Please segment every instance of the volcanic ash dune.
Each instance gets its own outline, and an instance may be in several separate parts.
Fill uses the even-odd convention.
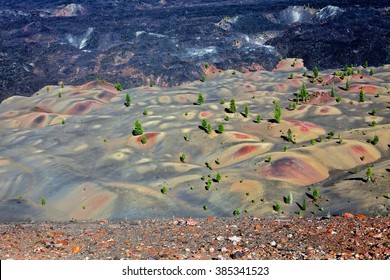
[[[0,148],[0,197],[1,221],[64,220],[159,218],[178,216],[196,217],[242,215],[277,215],[275,204],[282,205],[279,214],[309,213],[324,215],[329,211],[335,214],[343,210],[387,214],[388,210],[387,189],[372,187],[380,181],[379,174],[386,174],[386,167],[376,171],[375,167],[389,156],[390,82],[389,66],[374,68],[374,75],[368,74],[371,68],[355,67],[353,75],[342,77],[334,74],[336,70],[321,70],[318,77],[304,67],[302,60],[287,59],[280,62],[273,72],[261,71],[243,74],[232,70],[222,72],[203,82],[199,81],[173,88],[143,87],[119,91],[111,84],[97,80],[81,86],[49,85],[30,97],[13,96],[0,104],[0,136],[2,144]],[[357,169],[355,181],[367,186],[343,194],[340,183]],[[312,201],[307,194],[315,185],[322,195]],[[373,165],[373,182],[366,182],[366,169]],[[277,122],[274,115],[276,104],[281,106],[281,120]],[[297,100],[297,93],[301,92],[304,84],[307,90],[306,99]],[[289,192],[300,203],[283,202]],[[307,208],[301,202],[305,196],[310,203]],[[136,131],[136,119],[142,125],[141,131]],[[130,105],[125,107],[126,93],[130,98]],[[346,88],[347,79],[351,89]],[[231,104],[234,99],[236,108]]]

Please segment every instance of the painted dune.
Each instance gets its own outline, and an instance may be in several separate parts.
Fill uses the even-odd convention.
[[[389,164],[390,124],[390,65],[374,68],[374,75],[370,75],[370,68],[354,67],[354,75],[341,78],[333,73],[339,69],[321,70],[318,77],[306,68],[300,59],[284,59],[272,72],[260,71],[243,74],[235,70],[206,72],[207,79],[172,88],[142,87],[119,91],[111,84],[98,80],[81,86],[49,85],[30,97],[13,96],[0,104],[0,221],[16,221],[163,218],[175,216],[207,217],[212,216],[231,216],[238,209],[241,215],[276,215],[275,204],[282,205],[280,213],[288,215],[311,213],[317,215],[335,214],[358,211],[367,214],[389,214],[389,203],[386,197],[390,191],[382,181],[390,170],[382,167]],[[316,186],[322,196],[310,202],[307,211],[301,202]],[[341,186],[352,187],[354,181],[367,187],[343,193]],[[297,100],[297,94],[305,86],[309,95],[306,101]],[[274,115],[276,101],[281,105],[281,121],[277,122]],[[366,182],[366,169],[372,166],[374,182]],[[143,132],[134,134],[136,119],[142,124]],[[294,203],[285,203],[284,197],[290,193],[294,196]],[[124,105],[126,93],[132,99],[129,106]],[[235,100],[236,112],[231,107],[231,100]],[[371,187],[381,181],[381,188]],[[346,80],[350,82],[350,89],[346,89]],[[203,98],[203,102],[198,102],[199,93]]]

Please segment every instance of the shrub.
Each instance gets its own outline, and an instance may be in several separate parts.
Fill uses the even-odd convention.
[[[371,126],[374,127],[375,127],[377,123],[374,119],[371,123]]]
[[[342,136],[341,138],[341,134],[339,134],[338,137],[338,142],[340,145],[343,141]]]
[[[125,99],[124,105],[127,107],[129,107],[131,103],[131,98],[129,94],[126,94]]]
[[[197,104],[200,105],[204,102],[204,99],[202,93],[199,93],[198,95]]]
[[[330,93],[331,97],[335,97],[335,92],[334,83],[332,83],[331,92]]]
[[[224,98],[223,100],[221,97],[220,103],[221,105],[225,104]]]
[[[65,124],[65,119],[63,117],[61,123],[64,124]]]
[[[291,205],[293,201],[293,197],[291,191],[288,195],[283,197],[284,202],[287,204]]]
[[[371,166],[369,167],[368,168],[366,172],[366,178],[367,182],[372,182],[372,178],[373,172],[372,173],[372,168]]]
[[[314,145],[316,143],[315,139],[311,139],[310,141],[311,145]]]
[[[274,117],[277,123],[280,123],[281,121],[281,108],[278,102],[279,101],[274,100]]]
[[[201,82],[205,82],[206,80],[206,76],[204,75],[202,75],[200,80]]]
[[[120,83],[116,83],[115,86],[115,87],[118,91],[122,91],[123,89]]]
[[[59,98],[63,97],[62,96],[61,92],[59,92],[58,95]]]
[[[60,88],[64,88],[64,83],[62,82],[60,82]]]
[[[162,190],[160,190],[162,194],[166,194],[167,192],[167,188],[165,184],[164,184],[161,189]]]
[[[319,74],[318,68],[316,65],[313,70],[314,77],[317,78]]]
[[[365,68],[369,67],[368,66],[368,61],[366,60],[363,66]]]
[[[224,125],[223,124],[219,124],[217,129],[216,132],[220,134],[222,134],[224,131]]]
[[[211,124],[207,122],[207,120],[206,119],[202,119],[202,121],[201,128],[208,134],[210,134],[212,129],[211,126]]]
[[[208,206],[207,205],[203,205],[204,212],[205,211],[209,210],[208,209]]]
[[[41,196],[41,204],[43,207],[46,203],[45,198],[44,196]]]
[[[206,161],[205,164],[206,167],[211,170],[213,169],[209,162]]]
[[[212,180],[210,179],[208,179],[208,181],[206,183],[205,189],[208,190],[210,190],[212,184]]]
[[[291,129],[288,129],[287,134],[287,141],[292,143],[294,144],[297,142],[293,139],[295,138],[293,134],[292,133]]]
[[[339,103],[342,101],[342,97],[340,96],[339,95],[336,99],[336,102]]]
[[[319,198],[319,192],[316,186],[313,190],[312,195],[312,196],[314,200],[318,200]]]
[[[375,116],[377,112],[377,109],[375,108],[373,108],[371,112],[371,115]]]
[[[259,113],[256,117],[255,123],[256,122],[257,123],[261,123],[261,117]]]
[[[221,163],[218,157],[215,161],[216,164],[219,165]]]
[[[189,142],[189,136],[187,132],[184,137],[185,141]]]
[[[237,208],[233,211],[233,215],[236,216],[240,215],[240,210],[241,209]]]
[[[350,89],[350,81],[348,78],[346,81],[346,86],[345,87],[346,91],[349,91]]]
[[[365,102],[365,94],[362,88],[359,95],[359,102]]]
[[[145,107],[143,113],[144,116],[148,115],[147,109]]]
[[[283,149],[284,153],[285,152],[288,150],[288,146],[284,146]]]
[[[142,135],[144,132],[142,125],[138,119],[135,121],[135,125],[134,125],[135,127],[133,131],[133,135]]]
[[[232,113],[236,113],[237,109],[235,102],[235,100],[233,99],[230,100],[230,104],[229,111]]]
[[[273,208],[276,212],[280,212],[280,208],[281,208],[279,204],[277,202],[273,207]]]
[[[144,135],[141,139],[141,143],[144,144],[148,143],[147,142],[147,137]]]
[[[221,174],[219,173],[217,173],[215,179],[215,181],[220,182],[222,178]]]
[[[249,113],[249,109],[247,105],[244,107],[244,110],[243,115],[246,119],[247,118]]]
[[[180,157],[180,160],[183,164],[185,162],[186,158],[186,154],[184,153],[182,153]]]
[[[369,75],[372,76],[373,76],[375,72],[374,69],[370,69]]]
[[[226,115],[224,119],[225,121],[229,121],[229,119],[230,119],[228,115]]]
[[[305,197],[303,200],[301,209],[304,211],[306,211],[307,207],[307,203]]]

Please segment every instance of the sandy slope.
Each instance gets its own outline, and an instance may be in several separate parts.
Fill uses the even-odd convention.
[[[275,216],[279,214],[272,208],[278,203],[281,207],[280,214],[292,215],[297,214],[315,215],[338,214],[345,212],[389,215],[388,182],[390,76],[390,65],[376,68],[373,76],[368,75],[370,68],[355,67],[355,74],[342,79],[333,75],[334,70],[320,71],[320,80],[311,81],[313,74],[305,69],[301,60],[285,59],[272,72],[262,71],[243,74],[233,70],[221,72],[214,68],[205,72],[209,75],[204,83],[199,81],[173,88],[143,87],[118,91],[110,84],[100,81],[94,81],[82,86],[50,85],[28,98],[14,96],[0,104],[0,136],[2,144],[0,148],[0,201],[1,221],[19,221],[113,219],[132,219],[182,217],[232,216],[234,210],[239,209],[241,215]],[[304,83],[310,94],[309,102],[302,102],[293,110],[287,108]],[[282,108],[282,119],[280,123],[274,121],[274,101],[279,101]],[[142,123],[145,133],[136,137],[132,134],[136,118]],[[365,182],[368,165],[373,165],[373,183]],[[210,135],[200,128],[203,118],[212,125]],[[230,99],[235,100],[238,109],[235,114],[228,111]],[[340,104],[329,94],[333,82],[336,97],[342,96]],[[282,199],[291,192],[294,201],[287,205]],[[319,189],[320,197],[314,200],[311,196],[315,186]],[[131,95],[131,106],[124,106],[125,94]],[[199,92],[203,94],[204,104],[196,105]],[[359,93],[362,88],[365,93],[365,102],[359,102]],[[286,140],[290,128],[295,144]],[[215,132],[219,124],[224,124],[224,133]],[[377,144],[367,143],[376,136],[380,137]],[[245,105],[250,110],[246,118],[243,113]],[[349,78],[352,89],[344,90]],[[258,113],[263,120],[259,123],[255,122]],[[186,157],[183,163],[179,158],[184,152]],[[148,141],[144,144],[140,141],[144,135]],[[215,181],[218,172],[221,176],[220,182]],[[166,186],[167,194],[162,194],[161,189]],[[302,206],[305,198],[307,205],[306,210]],[[46,204],[41,205],[43,196]],[[370,124],[376,120],[376,127]]]

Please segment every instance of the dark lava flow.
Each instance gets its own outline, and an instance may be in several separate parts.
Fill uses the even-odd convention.
[[[80,84],[97,79],[120,82],[125,88],[150,84],[170,86],[198,79],[202,73],[202,67],[207,62],[221,69],[234,68],[241,71],[263,68],[271,70],[282,56],[303,58],[307,67],[334,68],[349,64],[359,65],[368,60],[370,65],[376,66],[390,62],[390,5],[388,1],[339,0],[335,1],[302,1],[278,0],[255,1],[243,0],[238,2],[230,0],[211,1],[201,0],[153,0],[138,1],[76,0],[72,2],[60,0],[12,0],[0,2],[0,101],[15,94],[28,96],[48,84],[57,84],[61,81],[67,84]],[[309,2],[310,7],[303,6]]]

